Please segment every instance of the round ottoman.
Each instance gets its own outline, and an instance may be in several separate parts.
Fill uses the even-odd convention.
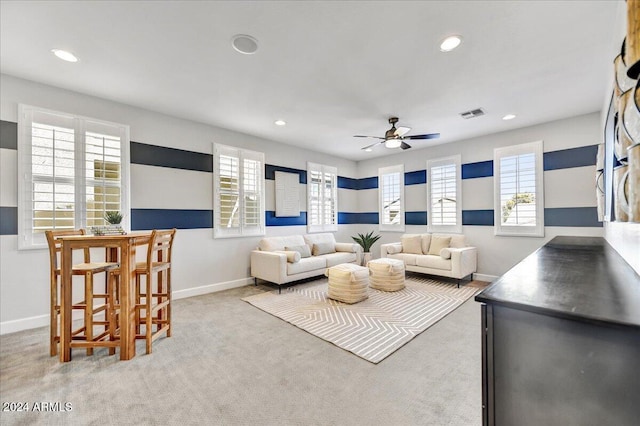
[[[370,273],[370,287],[376,289],[389,292],[401,290],[405,287],[405,269],[404,262],[400,260],[388,258],[382,258],[369,261],[368,266]]]
[[[344,263],[328,268],[325,274],[328,278],[328,297],[335,300],[351,304],[356,303],[368,298],[369,272],[368,268],[349,263]]]

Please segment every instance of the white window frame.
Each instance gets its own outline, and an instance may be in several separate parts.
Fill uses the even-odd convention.
[[[427,161],[427,189],[428,217],[427,219],[429,232],[437,232],[462,233],[462,196],[461,173],[461,155],[456,155]],[[456,220],[454,225],[435,224],[433,220],[435,216],[433,212],[435,207],[432,203],[432,193],[433,189],[432,185],[438,184],[441,182],[434,179],[432,173],[433,168],[451,165],[455,166],[455,176]]]
[[[44,117],[35,121],[46,121],[46,124],[74,128],[74,177],[69,179],[69,183],[73,182],[74,190],[74,229],[87,228],[87,187],[85,143],[87,132],[99,132],[120,138],[120,211],[123,215],[121,226],[126,230],[130,230],[130,150],[129,127],[130,126],[28,105],[18,104],[18,250],[24,250],[48,248],[44,232],[33,232],[34,203],[33,184],[37,181],[41,182],[54,181],[55,177],[34,177],[32,167],[32,128],[35,115]]]
[[[494,148],[494,229],[495,235],[504,236],[513,236],[544,237],[544,199],[543,156],[543,140],[533,142],[498,148]],[[502,224],[501,187],[501,158],[527,154],[531,154],[533,153],[535,157],[535,174],[536,226],[510,226]]]
[[[336,167],[307,162],[307,230],[309,233],[320,232],[336,232],[338,229],[338,197],[337,186],[338,172]],[[321,177],[319,196],[317,200],[312,197],[313,188],[312,187],[312,172],[320,173]],[[332,176],[331,181],[330,200],[325,200],[326,194],[322,189],[326,183],[325,179],[327,174]],[[319,211],[320,223],[312,223],[312,216],[311,212],[315,203]],[[326,213],[327,202],[330,203],[333,213],[330,217],[330,222],[325,221],[328,216]]]
[[[379,167],[378,184],[379,212],[379,231],[404,232],[405,230],[405,205],[404,182],[404,165],[396,165],[380,168]],[[399,220],[395,223],[384,223],[384,201],[385,197],[383,184],[385,175],[395,174],[395,172],[399,174],[398,190],[400,212],[399,213]]]
[[[264,153],[234,147],[216,143],[215,142],[213,147],[214,155],[214,171],[213,175],[214,203],[214,238],[229,238],[265,235],[265,187],[264,178],[265,162]],[[219,221],[221,216],[220,211],[220,197],[221,189],[219,184],[220,180],[220,156],[222,155],[234,157],[238,159],[239,169],[239,183],[238,204],[239,218],[237,227],[226,227],[220,226]],[[259,223],[255,226],[246,226],[244,223],[244,195],[245,191],[244,184],[244,160],[253,160],[260,163],[259,170],[259,183],[258,185],[260,202],[259,205]]]

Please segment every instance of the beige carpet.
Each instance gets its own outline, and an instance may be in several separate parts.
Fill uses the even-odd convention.
[[[407,276],[405,289],[395,292],[385,292],[369,288],[369,298],[361,302],[351,305],[327,299],[327,280],[323,279],[287,288],[280,294],[276,291],[254,295],[241,299],[273,315],[362,358],[373,363],[378,363],[428,328],[453,311],[465,301],[482,289],[469,285],[458,288],[454,282],[441,282],[419,275]]]

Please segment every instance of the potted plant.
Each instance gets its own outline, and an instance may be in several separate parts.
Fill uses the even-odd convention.
[[[358,233],[358,237],[352,236],[353,240],[360,245],[363,249],[364,254],[363,259],[363,265],[366,265],[369,260],[371,260],[371,255],[370,250],[373,244],[382,237],[379,235],[374,235],[374,231],[364,234]]]
[[[107,223],[111,225],[118,225],[122,222],[123,216],[120,212],[116,211],[107,211],[104,217]]]
[[[120,225],[124,216],[120,212],[116,211],[107,211],[104,216],[104,220],[107,222],[107,226],[95,226],[91,228],[94,235],[104,235],[125,234],[125,232],[121,225]]]

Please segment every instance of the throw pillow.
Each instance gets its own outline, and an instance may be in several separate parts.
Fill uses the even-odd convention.
[[[334,243],[316,243],[318,244],[313,244],[313,248],[312,253],[315,256],[332,253],[336,252]]]
[[[388,246],[386,249],[388,254],[397,254],[401,252],[402,251],[402,247],[398,246],[395,246],[391,245],[393,246]]]
[[[285,251],[295,251],[300,253],[300,257],[303,258],[307,258],[311,256],[311,252],[308,245],[304,244],[306,245],[295,246],[291,246],[285,247]]]
[[[444,248],[448,248],[451,240],[451,237],[438,236],[432,235],[431,242],[428,255],[440,256],[440,251]]]
[[[404,236],[401,238],[402,248],[402,252],[405,253],[418,254],[422,254],[421,241],[421,237],[419,234],[414,236]]]
[[[421,243],[422,253],[424,254],[428,254],[431,241],[431,234],[426,233],[428,234],[422,234],[421,237]]]
[[[451,257],[451,252],[450,248],[444,248],[440,250],[440,257],[444,259],[450,259]]]
[[[300,261],[301,257],[300,252],[296,251],[276,251],[274,252],[286,254],[287,258],[287,262],[290,263],[295,263]]]

